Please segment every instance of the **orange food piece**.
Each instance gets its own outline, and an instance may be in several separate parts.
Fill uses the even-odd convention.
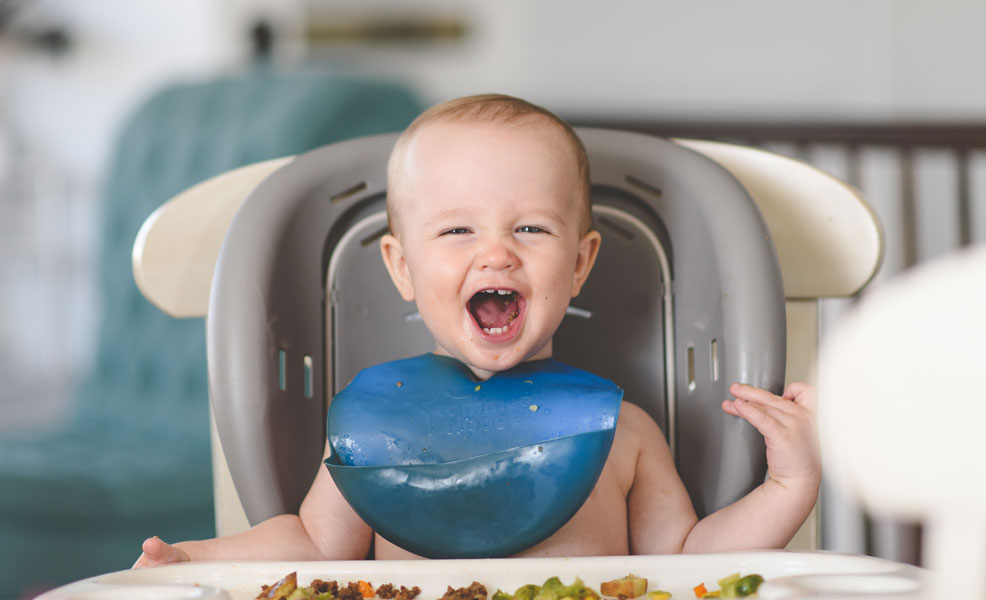
[[[702,598],[708,591],[703,582],[692,589],[694,593],[696,598]]]
[[[360,580],[358,582],[358,588],[361,595],[365,598],[372,598],[376,595],[372,584],[366,581]]]

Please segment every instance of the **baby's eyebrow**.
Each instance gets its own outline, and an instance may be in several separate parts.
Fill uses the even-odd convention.
[[[560,223],[565,221],[564,215],[555,211],[548,211],[538,210],[532,212],[531,216],[538,218],[542,218],[546,219],[550,221],[560,222]]]
[[[463,214],[463,210],[459,208],[453,208],[451,209],[447,209],[440,212],[425,220],[424,225],[426,226],[430,226],[446,222]]]

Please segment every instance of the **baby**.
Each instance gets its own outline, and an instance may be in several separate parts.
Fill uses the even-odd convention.
[[[525,361],[551,357],[554,332],[591,271],[600,246],[600,233],[592,231],[587,156],[573,129],[550,112],[516,98],[484,94],[439,104],[422,114],[397,141],[388,166],[388,212],[391,234],[381,238],[381,255],[402,298],[414,302],[437,344],[436,353],[460,360],[480,381]],[[663,434],[648,413],[628,401],[623,401],[610,454],[591,494],[575,515],[551,537],[517,554],[525,557],[707,552],[784,547],[807,516],[816,500],[821,470],[814,427],[815,393],[810,386],[794,383],[779,397],[757,388],[734,383],[721,409],[754,425],[765,437],[769,478],[747,496],[699,521],[678,475]],[[278,515],[244,532],[222,538],[168,544],[155,536],[145,541],[136,568],[186,560],[241,559],[326,560],[366,558],[371,548],[378,559],[414,558],[411,553],[374,534],[345,501],[326,469],[320,469],[297,515]],[[515,291],[520,302],[507,324],[483,328],[468,308],[474,293],[489,289]]]

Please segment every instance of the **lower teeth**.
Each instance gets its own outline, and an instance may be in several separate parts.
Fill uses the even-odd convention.
[[[502,327],[483,328],[484,332],[491,335],[498,335],[504,333],[508,330],[509,324]]]

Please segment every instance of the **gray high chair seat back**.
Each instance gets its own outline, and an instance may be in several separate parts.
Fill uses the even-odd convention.
[[[604,237],[598,261],[580,296],[575,298],[555,338],[555,358],[611,379],[625,389],[625,398],[645,408],[662,427],[697,512],[702,516],[738,499],[764,480],[766,465],[762,436],[745,422],[720,410],[731,382],[739,381],[781,392],[785,367],[785,312],[780,270],[766,226],[746,190],[723,168],[701,154],[660,138],[611,130],[578,129],[590,157],[595,227]],[[327,401],[365,367],[434,350],[434,342],[412,306],[397,295],[382,263],[377,242],[386,231],[385,198],[386,161],[397,135],[381,135],[332,144],[301,155],[267,177],[244,202],[227,231],[214,273],[206,326],[210,387],[218,431],[236,489],[250,523],[298,508],[322,462]]]

